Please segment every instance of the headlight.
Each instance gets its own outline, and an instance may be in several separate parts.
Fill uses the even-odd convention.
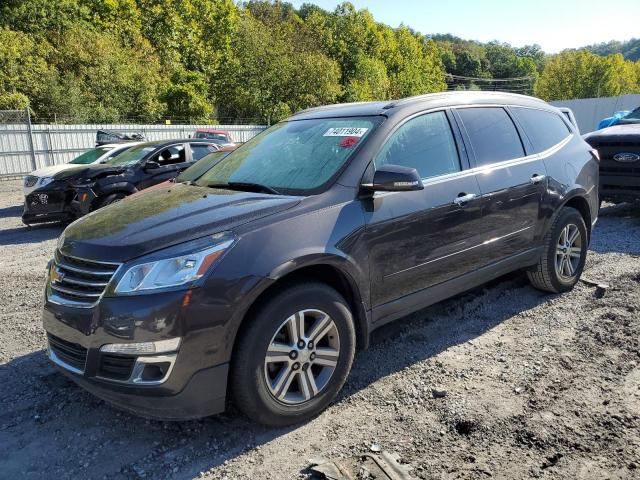
[[[236,240],[229,231],[186,244],[188,245],[195,244],[201,248],[195,251],[138,264],[131,267],[126,271],[115,288],[115,294],[142,293],[150,291],[192,284],[205,275],[211,266],[215,264]],[[209,245],[202,249],[203,243]],[[175,251],[175,247],[167,251]]]
[[[41,177],[38,184],[40,187],[45,186],[54,181],[54,178],[52,177]]]

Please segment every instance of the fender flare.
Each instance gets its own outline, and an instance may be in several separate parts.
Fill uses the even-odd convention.
[[[553,224],[559,213],[568,203],[577,198],[584,200],[587,205],[588,217],[585,221],[590,242],[592,226],[592,214],[589,206],[588,193],[584,187],[577,185],[573,185],[565,194],[554,208],[554,212],[547,220],[542,233],[542,239],[545,236]],[[581,210],[580,214],[584,214]]]

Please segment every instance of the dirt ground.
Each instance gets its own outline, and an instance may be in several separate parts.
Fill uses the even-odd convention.
[[[119,412],[79,388],[49,365],[44,353],[44,334],[40,321],[44,269],[62,229],[55,227],[28,228],[21,225],[21,188],[19,182],[0,182],[0,479],[70,478],[146,479],[308,479],[310,457],[336,458],[368,452],[372,443],[400,455],[416,479],[542,478],[547,479],[640,479],[640,205],[605,206],[593,236],[585,277],[610,284],[604,291],[582,281],[572,292],[562,295],[543,294],[529,287],[523,274],[514,274],[415,314],[377,332],[369,350],[359,354],[343,394],[326,412],[307,424],[288,429],[269,429],[254,425],[233,411],[213,418],[181,423],[149,421]],[[444,398],[434,398],[433,388],[446,391]]]

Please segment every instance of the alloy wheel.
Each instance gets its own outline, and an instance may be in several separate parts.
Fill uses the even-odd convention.
[[[336,368],[340,353],[340,339],[335,321],[325,312],[314,309],[301,310],[289,317],[282,323],[271,340],[265,356],[264,367],[265,381],[272,396],[280,402],[290,405],[301,404],[309,401],[323,391],[327,386]]]
[[[555,266],[557,275],[564,280],[568,280],[574,277],[580,262],[582,254],[582,237],[578,228],[575,224],[568,224],[562,230],[559,237],[556,249],[556,257]]]

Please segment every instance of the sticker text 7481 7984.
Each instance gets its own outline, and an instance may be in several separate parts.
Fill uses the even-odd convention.
[[[332,128],[329,128],[322,136],[333,137],[331,136],[342,137],[346,136],[355,137],[361,137],[367,132],[368,128],[362,127],[336,127]]]

